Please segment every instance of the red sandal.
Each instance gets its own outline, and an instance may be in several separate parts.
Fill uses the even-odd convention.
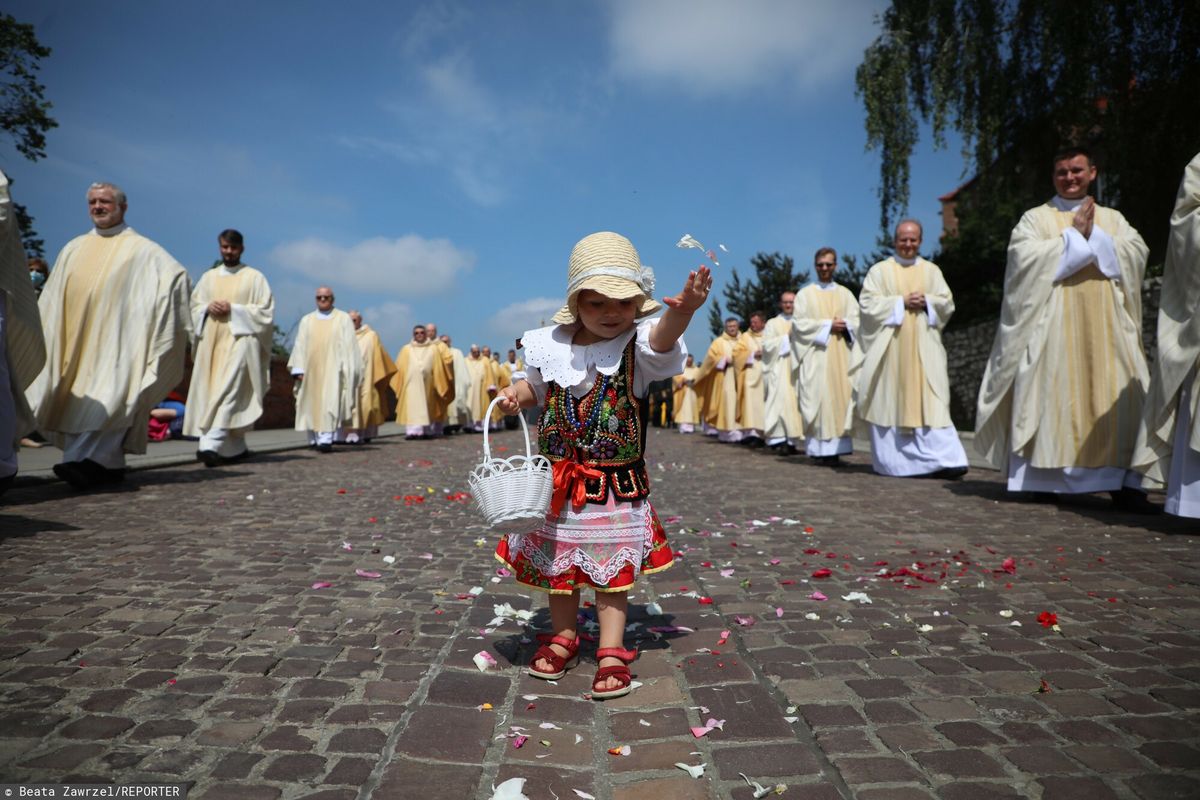
[[[556,680],[563,677],[568,669],[575,667],[578,663],[579,637],[569,639],[563,636],[543,633],[537,635],[537,639],[541,644],[530,663],[527,671],[530,676],[547,680]],[[541,659],[548,661],[552,666],[554,671],[544,671],[537,669],[536,664]],[[551,643],[557,645],[568,651],[567,657],[561,656],[550,647]]]
[[[608,699],[620,697],[629,694],[631,690],[632,678],[628,665],[637,658],[637,649],[627,650],[620,648],[599,648],[597,652],[597,662],[607,657],[617,658],[625,663],[619,665],[599,667],[593,682],[591,695],[593,699]],[[610,677],[616,679],[620,684],[617,689],[605,690],[597,690],[596,686]]]

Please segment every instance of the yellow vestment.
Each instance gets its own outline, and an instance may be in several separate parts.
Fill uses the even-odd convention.
[[[363,361],[364,371],[350,427],[361,430],[380,425],[386,420],[383,397],[383,390],[391,376],[396,373],[397,367],[383,346],[377,333],[368,324],[362,324],[356,331],[356,338]]]

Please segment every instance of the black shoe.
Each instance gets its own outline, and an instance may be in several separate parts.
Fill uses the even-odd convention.
[[[16,475],[14,474],[0,479],[0,495],[2,495],[14,484]]]
[[[217,452],[210,450],[201,450],[197,452],[197,459],[203,463],[208,468],[213,468],[222,464],[225,460]]]
[[[333,452],[333,448],[332,444],[326,443],[321,443],[316,445],[316,449],[321,453],[326,454]]]
[[[1035,491],[1021,492],[1022,498],[1030,502],[1044,504],[1053,504],[1058,502],[1059,496],[1055,492]]]
[[[82,467],[82,462],[62,462],[53,466],[53,470],[56,476],[77,490],[85,490],[91,487],[92,483],[88,473]]]
[[[1129,487],[1123,487],[1119,490],[1110,492],[1114,509],[1130,513],[1146,515],[1156,515],[1162,513],[1162,508],[1150,502],[1145,492]]]
[[[118,484],[125,480],[126,472],[125,468],[115,469],[106,468],[92,460],[86,459],[79,465],[88,475],[93,486]]]
[[[254,455],[253,451],[247,449],[235,455],[228,457],[222,457],[224,462],[229,463],[235,463],[247,460]]]
[[[951,480],[956,480],[967,474],[970,469],[966,466],[951,467],[940,469],[929,476],[936,479]]]

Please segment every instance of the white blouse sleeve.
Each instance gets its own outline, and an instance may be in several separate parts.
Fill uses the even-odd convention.
[[[641,398],[648,394],[649,383],[660,380],[671,378],[682,373],[686,365],[687,349],[681,336],[670,351],[657,352],[649,344],[649,334],[658,323],[657,319],[643,320],[638,324],[634,349],[634,395]]]
[[[535,396],[538,406],[544,405],[547,386],[542,377],[541,372],[537,367],[527,366],[523,378],[529,385]]]

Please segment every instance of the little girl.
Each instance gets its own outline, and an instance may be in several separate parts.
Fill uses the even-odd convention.
[[[706,266],[690,273],[679,295],[663,298],[668,308],[660,320],[639,320],[662,308],[653,298],[654,279],[629,240],[615,233],[603,232],[584,237],[574,248],[569,261],[566,305],[552,318],[556,325],[526,332],[522,337],[528,378],[502,390],[499,408],[510,415],[538,404],[544,407],[539,424],[539,451],[553,462],[554,492],[550,510],[537,531],[503,536],[495,556],[512,568],[519,583],[548,593],[553,632],[539,637],[542,643],[529,666],[530,676],[555,680],[578,663],[579,640],[575,629],[582,586],[595,589],[600,636],[592,698],[601,699],[628,695],[632,681],[628,666],[638,653],[623,648],[628,591],[639,574],[665,570],[674,560],[662,526],[648,499],[649,487],[644,458],[649,384],[681,373],[687,351],[679,339],[711,288],[712,278]]]

